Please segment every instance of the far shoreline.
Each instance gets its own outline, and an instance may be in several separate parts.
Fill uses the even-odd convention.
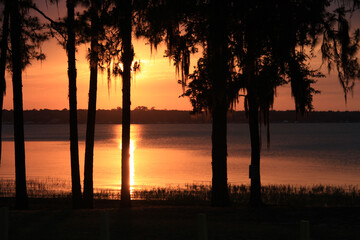
[[[210,114],[203,113],[193,115],[190,111],[176,110],[161,110],[143,108],[132,110],[131,117],[132,124],[211,124],[212,120]],[[303,116],[302,116],[294,111],[274,111],[270,111],[270,123],[355,123],[360,122],[360,111],[318,111],[310,112]],[[68,124],[69,120],[69,113],[67,109],[57,110],[42,109],[40,110],[24,110],[24,121],[26,125],[37,124]],[[122,115],[122,111],[121,107],[116,109],[108,110],[97,110],[96,121],[97,124],[121,124]],[[228,116],[228,124],[239,123],[247,124],[248,120],[244,111],[229,111]],[[3,124],[6,125],[12,124],[13,120],[13,114],[12,110],[3,110]],[[78,124],[86,124],[87,110],[81,109],[78,112]]]

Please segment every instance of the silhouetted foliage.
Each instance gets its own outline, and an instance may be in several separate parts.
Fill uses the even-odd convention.
[[[319,71],[310,69],[309,63],[319,37],[324,34],[322,50],[324,59],[336,63],[339,74],[339,78],[345,89],[349,89],[347,79],[352,79],[357,75],[358,67],[355,55],[358,42],[358,33],[352,41],[347,37],[348,31],[347,21],[341,16],[342,8],[338,8],[332,13],[327,9],[332,1],[231,1],[222,3],[230,17],[223,22],[223,28],[227,31],[222,33],[230,40],[228,45],[231,50],[230,54],[222,58],[222,62],[228,66],[221,71],[224,77],[223,82],[226,86],[226,108],[231,108],[240,95],[239,91],[245,94],[245,110],[249,118],[252,147],[252,163],[250,167],[250,175],[252,182],[252,186],[256,185],[251,191],[257,196],[251,199],[251,204],[257,206],[261,204],[260,187],[260,134],[259,125],[262,119],[267,126],[268,138],[269,145],[269,110],[273,105],[277,87],[290,81],[297,112],[303,114],[313,109],[312,103],[313,95],[319,93],[312,86],[316,81],[315,79],[324,76]],[[197,67],[193,73],[189,75],[191,80],[183,96],[189,96],[195,113],[208,109],[212,114],[216,105],[212,97],[219,88],[211,79],[214,75],[213,70],[221,68],[220,63],[213,66],[206,64],[213,58],[209,53],[209,38],[205,45],[204,57],[199,60]],[[331,28],[335,21],[339,23],[338,30]],[[329,45],[329,33],[335,41]],[[224,39],[214,42],[224,42],[228,40]]]
[[[322,41],[321,48],[323,63],[327,63],[327,65],[329,72],[335,67],[337,72],[339,81],[344,91],[345,103],[347,100],[347,96],[349,92],[351,93],[355,84],[355,80],[360,77],[360,65],[357,55],[359,51],[360,32],[360,28],[355,28],[352,34],[348,18],[353,12],[359,9],[358,1],[353,1],[353,6],[347,8],[345,3],[341,4],[332,12],[328,13],[326,21],[325,21],[322,33]],[[358,14],[358,10],[355,14]]]
[[[149,40],[151,46],[156,48],[159,43],[163,41],[167,44],[166,56],[173,60],[177,72],[180,73],[182,86],[185,86],[189,75],[190,59],[190,55],[197,52],[197,46],[203,46],[207,57],[204,62],[199,64],[207,69],[210,83],[217,85],[213,89],[212,96],[205,99],[212,102],[213,132],[212,138],[213,140],[212,162],[213,170],[213,205],[220,206],[228,205],[226,158],[226,116],[228,105],[226,91],[226,84],[228,77],[227,71],[224,71],[227,67],[228,62],[223,59],[228,59],[226,26],[228,1],[211,1],[210,3],[198,1],[138,1],[144,4],[145,8],[138,13],[136,20],[137,24],[136,31],[137,36],[142,36]],[[200,87],[206,86],[206,83]]]

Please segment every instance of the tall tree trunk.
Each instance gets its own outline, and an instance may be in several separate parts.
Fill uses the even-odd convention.
[[[1,47],[0,66],[0,163],[1,165],[2,149],[2,119],[3,105],[3,101],[6,90],[5,72],[6,70],[6,60],[8,44],[9,22],[9,11],[8,2],[10,1],[5,1],[3,22],[2,33]]]
[[[212,171],[213,175],[212,180],[212,197],[211,202],[213,206],[229,206],[229,198],[227,178],[227,123],[227,119],[226,115],[227,111],[225,106],[219,104],[219,105],[214,107],[213,113],[212,136]]]
[[[227,112],[228,108],[226,92],[228,72],[227,60],[227,47],[226,16],[226,1],[216,0],[211,1],[210,24],[208,40],[208,46],[207,50],[208,60],[209,77],[213,85],[213,104],[212,115],[213,119],[212,132],[212,171],[213,175],[212,180],[212,206],[225,206],[229,205],[229,198],[227,178]]]
[[[249,174],[251,179],[250,196],[250,206],[254,207],[258,207],[262,205],[261,196],[261,192],[260,169],[260,141],[259,122],[258,109],[259,107],[252,89],[248,93],[249,118],[250,137],[251,141],[251,164],[249,168]]]
[[[131,207],[130,190],[130,107],[131,103],[130,99],[131,89],[131,65],[133,60],[134,54],[131,41],[132,33],[132,6],[131,0],[126,0],[123,7],[125,15],[122,26],[122,34],[123,54],[122,58],[123,64],[123,99],[122,122],[122,160],[121,164],[122,168],[121,201],[121,207]]]
[[[74,0],[67,0],[67,12],[68,16],[67,29],[68,39],[67,43],[68,63],[69,92],[70,122],[70,142],[71,164],[72,191],[73,208],[77,209],[82,206],[81,188],[80,181],[79,164],[78,141],[77,113],[76,78],[77,72],[76,74],[75,51],[75,42],[74,19]]]
[[[23,112],[22,82],[22,54],[21,50],[22,46],[21,41],[21,28],[19,6],[18,0],[11,0],[10,3],[11,8],[10,13],[10,21],[12,54],[13,74],[12,78],[13,88],[13,96],[14,118],[14,131],[15,153],[15,161],[16,195],[16,208],[21,209],[26,209],[28,205],[28,200],[26,186],[26,179],[25,156],[24,135]]]
[[[89,92],[88,115],[87,119],[86,140],[85,158],[84,177],[84,208],[93,208],[93,163],[94,141],[96,114],[97,85],[98,63],[98,18],[96,0],[91,0],[91,41],[90,64],[90,83]]]

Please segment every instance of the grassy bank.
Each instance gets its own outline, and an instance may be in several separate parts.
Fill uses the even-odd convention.
[[[264,185],[262,188],[262,198],[265,204],[272,206],[334,207],[360,207],[360,190],[358,186],[331,186],[317,185],[311,186],[277,185]],[[208,205],[211,198],[211,187],[208,185],[188,184],[181,187],[146,187],[132,190],[132,199],[142,201],[148,201],[179,205],[183,204],[188,205],[201,204]],[[34,199],[66,199],[70,200],[71,196],[69,182],[56,179],[49,178],[47,179],[36,179],[28,180],[27,185],[29,198]],[[250,189],[248,185],[229,185],[229,192],[233,207],[237,207],[246,206],[249,200],[250,194]],[[120,200],[120,191],[112,189],[95,189],[94,196],[96,200]],[[15,184],[13,180],[6,180],[2,179],[0,182],[0,198],[5,199],[12,198],[15,194]]]
[[[233,240],[237,239],[248,240],[280,240],[299,239],[300,233],[300,223],[303,219],[309,222],[310,230],[310,239],[322,239],[326,240],[345,239],[359,239],[360,211],[360,190],[353,186],[290,186],[278,185],[264,186],[262,195],[266,206],[258,209],[249,208],[247,204],[249,197],[249,186],[228,186],[233,205],[231,208],[210,208],[210,200],[211,194],[210,187],[205,185],[187,185],[183,187],[153,188],[138,189],[133,191],[133,205],[131,209],[119,208],[120,204],[118,191],[107,189],[95,190],[95,210],[72,210],[68,183],[52,179],[42,180],[28,180],[28,189],[30,200],[30,210],[20,211],[13,209],[14,181],[0,180],[0,207],[6,206],[10,209],[8,218],[9,232],[9,239],[19,240],[28,239],[76,239],[99,240],[104,234],[104,228],[108,228],[109,239],[164,239],[168,240],[177,239],[198,239],[199,224],[198,219],[199,214],[205,214],[208,239]],[[105,222],[109,223],[104,227]]]

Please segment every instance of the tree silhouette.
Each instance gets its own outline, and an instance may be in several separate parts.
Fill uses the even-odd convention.
[[[163,41],[167,44],[166,56],[173,60],[177,71],[181,77],[180,83],[185,86],[189,75],[190,59],[191,54],[197,52],[197,46],[202,45],[206,56],[197,64],[203,68],[197,72],[207,72],[208,84],[215,86],[208,92],[212,95],[206,98],[207,102],[211,102],[211,106],[207,106],[213,118],[212,133],[212,168],[213,172],[212,187],[212,205],[217,206],[225,206],[229,204],[229,199],[227,181],[227,170],[226,163],[227,155],[226,132],[226,116],[229,105],[228,99],[226,93],[226,87],[229,73],[227,72],[229,62],[227,57],[228,51],[227,27],[226,22],[227,21],[228,1],[210,1],[212,2],[190,1],[143,1],[143,8],[138,15],[136,29],[137,36],[142,36],[149,40],[151,46],[156,48],[159,43]],[[198,78],[196,73],[191,77]],[[202,75],[200,79],[205,79]]]
[[[230,55],[228,51],[227,10],[228,1],[215,0],[210,2],[209,23],[209,27],[207,41],[207,54],[208,76],[213,88],[212,95],[212,107],[211,111],[213,120],[212,127],[212,171],[213,175],[212,180],[212,206],[225,206],[229,205],[229,200],[227,176],[227,113],[229,106],[227,99],[227,81],[229,73],[228,59]]]
[[[80,181],[79,164],[78,141],[77,113],[76,78],[77,72],[76,74],[75,41],[75,33],[74,10],[75,6],[74,4],[74,0],[66,0],[67,12],[67,38],[66,46],[68,58],[68,68],[69,88],[70,128],[70,142],[71,164],[72,195],[73,207],[76,209],[81,207],[82,205],[81,186]]]
[[[242,23],[239,27],[241,31],[235,33],[237,41],[235,48],[240,47],[240,49],[236,49],[238,64],[238,68],[242,70],[239,74],[239,80],[243,81],[243,89],[246,93],[245,102],[245,109],[248,116],[250,133],[251,147],[251,164],[249,168],[249,176],[251,180],[251,186],[250,205],[256,207],[262,205],[261,198],[260,162],[261,140],[259,125],[261,122],[261,113],[263,115],[264,121],[267,126],[268,140],[269,142],[269,108],[272,107],[277,86],[286,83],[285,79],[287,75],[286,69],[288,62],[288,58],[294,60],[292,66],[305,66],[297,62],[301,59],[296,59],[289,57],[295,50],[300,41],[296,38],[299,26],[294,23],[293,19],[297,18],[298,8],[295,9],[292,2],[278,2],[275,4],[264,1],[252,2],[248,1],[245,8],[247,11],[241,14]],[[312,91],[303,92],[307,88],[300,88],[295,92],[312,99]],[[308,76],[295,74],[299,84],[303,84]],[[314,82],[308,81],[309,85]],[[282,11],[286,9],[289,13]],[[297,86],[295,83],[291,86]],[[291,78],[292,84],[294,79]],[[244,4],[240,7],[244,8]],[[286,28],[282,27],[286,24]]]
[[[122,41],[118,39],[120,30],[118,23],[114,20],[116,11],[111,14],[110,9],[114,10],[114,1],[99,1],[95,0],[90,2],[84,1],[82,3],[85,10],[80,14],[78,14],[78,19],[75,21],[74,17],[68,17],[65,21],[66,25],[64,26],[63,22],[57,22],[51,19],[35,6],[30,6],[50,22],[50,29],[53,34],[60,35],[62,39],[58,40],[62,45],[66,45],[68,52],[68,57],[73,56],[75,48],[74,44],[90,42],[90,51],[88,56],[90,63],[90,82],[88,112],[86,134],[85,160],[84,177],[84,205],[79,201],[74,204],[74,208],[84,207],[89,208],[93,208],[93,161],[96,108],[97,79],[98,69],[102,70],[106,69],[108,74],[108,81],[110,81],[111,73],[116,76],[120,73],[118,68],[120,55],[119,47]],[[72,179],[77,178],[78,164],[75,164],[74,172],[72,169]],[[72,83],[69,88],[74,86],[74,70],[73,70],[69,76],[70,83]],[[74,68],[75,61],[72,60],[68,62]],[[73,33],[72,36],[68,30],[72,28]],[[77,180],[75,180],[76,184],[72,186],[77,189]],[[75,69],[75,81],[76,79],[76,67]],[[75,150],[78,152],[77,148],[70,148]],[[74,8],[74,1],[71,6]],[[79,155],[72,152],[72,155]],[[81,200],[81,191],[79,199]],[[77,37],[75,33],[78,33]]]
[[[85,20],[90,17],[90,23],[91,25],[89,30],[90,40],[90,51],[89,55],[90,65],[90,79],[89,98],[86,137],[85,159],[84,180],[84,206],[87,208],[93,208],[93,162],[94,142],[96,111],[97,77],[98,73],[98,69],[102,70],[106,68],[110,69],[112,61],[116,56],[120,41],[116,40],[112,30],[114,30],[114,22],[109,12],[112,5],[112,1],[101,1],[91,0],[89,11],[84,13]],[[112,77],[108,72],[108,78]],[[85,30],[84,36],[88,35]],[[87,24],[83,21],[83,25]]]
[[[10,2],[10,26],[11,30],[10,35],[11,39],[12,59],[12,70],[13,94],[14,116],[14,131],[15,153],[15,162],[16,176],[15,174],[16,182],[16,207],[20,209],[25,209],[28,205],[28,201],[26,187],[25,158],[24,134],[23,115],[22,83],[22,69],[21,34],[21,25],[19,3],[17,0]]]
[[[286,1],[234,1],[229,3],[227,10],[231,17],[222,23],[223,29],[229,29],[221,34],[227,36],[229,40],[228,46],[230,51],[226,57],[222,56],[223,62],[228,62],[227,67],[222,67],[221,74],[229,77],[222,80],[223,90],[226,96],[226,104],[222,109],[228,109],[239,96],[245,96],[245,109],[249,119],[251,146],[251,163],[250,167],[251,189],[250,206],[261,206],[260,156],[261,142],[259,124],[263,115],[263,120],[267,126],[267,132],[269,137],[269,109],[272,108],[276,87],[290,81],[297,111],[303,113],[312,109],[312,95],[317,92],[310,86],[315,82],[314,78],[322,76],[316,71],[310,69],[306,62],[310,59],[304,51],[304,47],[313,47],[317,30],[323,19],[323,15],[328,2],[324,1],[311,2],[307,1],[300,2]],[[220,63],[212,66],[206,62],[213,58],[209,55],[211,46],[208,38],[207,52],[203,59],[199,60],[197,70],[189,76],[191,81],[184,95],[189,96],[195,111],[200,111],[206,108],[212,110],[218,100],[211,97],[220,88],[210,80],[213,75],[214,68],[220,69]],[[220,40],[217,42],[224,42],[227,40]],[[244,95],[238,93],[243,90]],[[220,5],[215,8],[220,10]],[[226,139],[221,141],[226,144]]]
[[[3,13],[3,23],[2,27],[1,44],[0,66],[0,163],[1,165],[2,149],[2,120],[3,102],[4,96],[6,92],[6,84],[5,77],[6,65],[8,46],[9,24],[9,10],[8,1],[5,1]]]
[[[224,24],[229,25],[229,31],[225,33],[229,36],[231,53],[228,61],[235,64],[229,64],[229,69],[223,68],[223,74],[227,73],[232,79],[227,79],[227,91],[228,103],[237,99],[240,95],[238,91],[243,91],[245,95],[245,109],[249,119],[251,146],[251,163],[250,167],[251,189],[250,206],[262,206],[261,197],[260,162],[261,139],[259,125],[263,115],[263,121],[267,125],[268,141],[269,143],[269,109],[272,107],[277,86],[290,82],[295,104],[296,111],[302,114],[313,109],[312,102],[313,94],[318,92],[311,86],[317,81],[313,80],[323,76],[320,72],[310,69],[309,62],[312,56],[307,55],[307,51],[312,54],[318,40],[318,36],[324,34],[322,48],[329,55],[323,55],[330,63],[335,62],[338,70],[341,69],[339,76],[340,80],[356,76],[358,67],[354,55],[358,37],[357,33],[352,41],[346,36],[348,29],[343,17],[342,18],[338,8],[335,12],[340,16],[336,18],[326,10],[332,1],[311,1],[235,1],[230,4],[229,13],[232,19]],[[207,69],[204,59],[200,59],[196,71],[190,75],[191,81],[184,95],[189,96],[195,111],[200,111],[206,108],[212,109],[214,102],[211,96],[217,87],[210,81],[212,68]],[[335,32],[332,27],[334,19],[341,24]],[[341,45],[333,40],[342,41]],[[346,33],[342,33],[342,29],[346,29]],[[203,58],[209,58],[208,54]],[[344,37],[339,37],[340,33]]]
[[[306,1],[278,1],[272,2],[266,1],[248,2],[246,7],[240,3],[241,9],[246,9],[246,12],[240,13],[241,24],[235,35],[235,50],[239,73],[239,78],[243,83],[241,89],[246,92],[245,103],[245,109],[248,114],[251,144],[251,162],[249,174],[251,181],[251,188],[250,205],[256,207],[262,205],[261,196],[260,161],[261,139],[259,125],[263,115],[263,122],[267,125],[268,147],[270,142],[269,131],[269,110],[273,104],[277,86],[290,82],[293,96],[295,100],[296,111],[302,114],[313,109],[312,103],[313,95],[318,92],[311,86],[316,82],[316,78],[323,77],[320,72],[310,69],[309,62],[311,58],[306,54],[306,48],[311,53],[315,47],[316,36],[324,19],[324,12],[329,3],[325,1],[310,2]]]
[[[89,97],[88,112],[86,134],[85,162],[84,173],[84,206],[87,208],[93,208],[93,162],[94,140],[95,125],[96,113],[96,102],[97,86],[98,62],[98,57],[99,45],[98,41],[99,29],[99,18],[98,13],[99,5],[98,7],[99,2],[95,0],[91,0],[90,4],[91,26],[91,36],[90,59],[90,80]]]
[[[75,18],[75,5],[80,2],[76,0],[66,0],[67,16],[63,21],[55,21],[49,17],[34,4],[31,2],[24,2],[27,7],[32,9],[41,15],[51,23],[47,26],[51,36],[56,38],[61,45],[66,49],[68,60],[69,96],[69,115],[70,137],[70,161],[71,171],[72,193],[72,205],[74,209],[78,209],[83,206],[81,190],[79,167],[78,133],[77,118],[77,95],[76,80],[77,76],[76,65],[76,44],[80,43],[76,39],[76,34],[79,30],[76,25]],[[57,3],[57,0],[50,0],[51,3]],[[59,34],[61,38],[57,38]]]
[[[32,59],[40,60],[44,60],[45,56],[41,51],[40,46],[43,41],[47,40],[48,36],[46,32],[43,32],[43,25],[39,23],[38,19],[29,15],[29,11],[28,2],[17,1],[6,1],[5,3],[9,10],[9,15],[10,25],[9,27],[11,48],[9,52],[11,54],[9,64],[9,68],[12,72],[13,94],[14,120],[14,132],[15,154],[15,163],[16,203],[16,208],[23,209],[27,208],[28,202],[26,187],[25,149],[24,140],[23,108],[22,87],[22,70],[29,64]],[[6,50],[1,53],[6,55]]]
[[[120,75],[123,81],[123,98],[122,125],[123,129],[122,134],[122,168],[121,207],[131,207],[130,190],[130,156],[129,152],[130,148],[130,93],[131,71],[136,72],[140,67],[140,63],[136,62],[132,65],[134,54],[131,42],[132,28],[132,5],[131,1],[91,1],[89,14],[85,12],[83,16],[86,22],[86,15],[90,15],[91,28],[88,33],[84,32],[82,41],[88,41],[86,36],[90,35],[91,48],[89,57],[91,74],[90,77],[89,106],[87,127],[85,161],[84,192],[85,207],[93,208],[93,154],[96,105],[96,97],[97,73],[98,69],[107,71],[108,83],[109,88],[112,75],[116,77]]]
[[[122,178],[121,183],[121,207],[131,207],[130,186],[130,107],[131,103],[130,99],[131,89],[131,67],[134,56],[134,52],[131,39],[132,37],[132,1],[128,0],[118,1],[116,6],[121,14],[122,18],[118,20],[121,31],[120,36],[122,40],[122,46],[121,61],[123,65],[122,77],[123,83],[123,93],[122,124],[122,148],[121,163],[122,169],[121,174]]]

